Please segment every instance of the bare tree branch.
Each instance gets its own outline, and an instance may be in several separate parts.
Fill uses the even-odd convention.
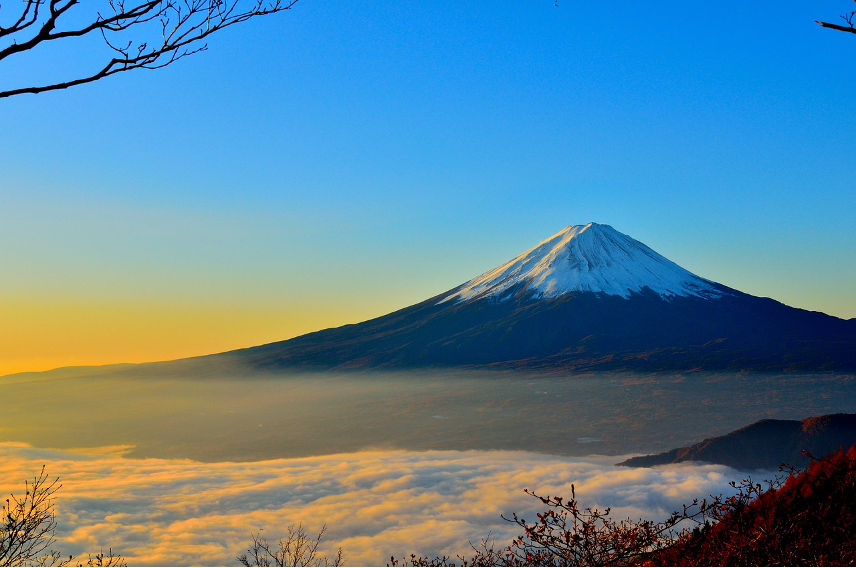
[[[39,474],[34,477],[32,482],[26,480],[24,496],[11,495],[5,500],[0,517],[0,567],[21,566],[49,566],[53,567],[84,566],[72,556],[64,556],[51,548],[55,541],[57,523],[54,509],[56,492],[61,488],[58,478],[51,480],[46,473],[44,465]],[[102,550],[94,556],[88,554],[88,560],[85,566],[106,567],[126,566],[124,558],[113,553],[112,548],[106,553]]]
[[[54,495],[61,486],[56,478],[50,481],[43,466],[41,472],[30,482],[25,482],[25,492],[23,496],[12,495],[4,501],[0,523],[0,566],[17,566],[29,563],[46,563],[51,559],[58,560],[59,556],[51,552],[45,553],[53,543],[56,529],[56,520],[54,512]]]
[[[856,29],[853,25],[847,26],[843,26],[835,24],[820,21],[816,21],[816,23],[820,24],[822,27],[836,30],[845,32],[856,33]],[[856,12],[852,13],[856,15]]]
[[[319,558],[318,550],[327,526],[323,525],[317,536],[311,538],[301,522],[295,529],[294,525],[287,527],[287,535],[279,540],[276,546],[271,545],[260,533],[252,534],[252,544],[245,553],[236,557],[242,566],[268,567],[298,567],[343,566],[343,553],[342,548],[338,549],[336,557],[332,559],[325,556]]]
[[[19,16],[7,27],[0,26],[0,62],[9,57],[36,49],[51,42],[100,34],[108,53],[112,52],[102,67],[80,77],[38,85],[0,90],[0,98],[29,93],[33,94],[62,89],[95,81],[117,73],[134,69],[159,69],[188,56],[206,50],[208,45],[203,41],[211,34],[254,17],[278,13],[292,8],[298,0],[138,0],[130,4],[123,0],[106,0],[107,16],[100,11],[85,25],[71,25],[72,20],[68,15],[74,7],[82,5],[80,0],[25,0]],[[90,7],[96,0],[85,0]]]
[[[815,22],[825,28],[833,29],[839,31],[847,32],[856,34],[856,27],[854,27],[854,18],[856,18],[856,11],[853,11],[848,14],[841,15],[840,18],[846,22],[847,26],[846,26],[820,21]]]

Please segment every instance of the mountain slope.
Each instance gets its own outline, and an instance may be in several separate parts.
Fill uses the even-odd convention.
[[[725,435],[707,439],[692,446],[674,449],[660,454],[635,457],[618,464],[633,467],[649,467],[687,461],[700,461],[725,465],[739,469],[777,469],[780,464],[785,463],[799,467],[807,466],[809,459],[802,453],[803,449],[818,458],[833,451],[856,444],[856,414],[832,414],[798,420],[763,420]]]
[[[320,331],[284,341],[218,355],[260,368],[346,369],[472,365],[577,370],[623,370],[646,371],[696,370],[775,371],[856,371],[856,322],[789,307],[774,300],[750,296],[692,274],[642,244],[608,226],[590,223],[565,229],[503,265],[449,291],[415,305],[365,322]]]
[[[723,295],[723,291],[711,283],[687,271],[646,246],[606,225],[591,223],[585,225],[570,226],[504,264],[466,283],[440,302],[461,301],[498,296],[520,284],[539,298],[557,297],[570,292],[595,292],[629,298],[632,293],[641,293],[645,288],[663,297],[685,296],[716,297]]]
[[[705,523],[687,529],[675,542],[649,555],[643,555],[644,562],[635,564],[650,566],[852,566],[856,557],[856,541],[853,537],[856,526],[856,447],[846,447],[811,464],[803,471],[776,482],[753,485],[750,479],[736,484],[736,495],[729,498],[722,496],[706,499]]]

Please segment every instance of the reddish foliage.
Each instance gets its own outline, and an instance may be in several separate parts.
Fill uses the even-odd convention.
[[[543,496],[524,490],[550,508],[546,512],[537,514],[537,522],[530,523],[514,514],[508,520],[519,526],[525,532],[504,548],[497,548],[486,538],[479,547],[473,546],[474,554],[468,557],[460,556],[455,559],[447,557],[423,557],[415,555],[399,560],[394,557],[390,559],[390,566],[455,566],[458,562],[462,566],[601,566],[630,565],[645,555],[669,545],[675,540],[674,531],[679,522],[693,517],[688,508],[659,523],[646,520],[612,520],[609,509],[583,508],[578,504],[572,484],[571,498]],[[692,510],[697,511],[698,503],[693,503]]]
[[[653,565],[713,566],[791,565],[840,566],[856,564],[856,449],[852,445],[848,451],[839,451],[813,462],[806,471],[789,477],[783,486],[761,492],[759,486],[744,487],[736,497],[720,500],[719,508],[708,513],[714,522],[684,534],[676,543],[654,554],[646,562]]]
[[[427,558],[414,555],[402,560],[391,559],[391,566],[495,566],[755,566],[856,565],[856,447],[839,451],[819,460],[814,458],[807,470],[800,473],[792,469],[786,481],[769,481],[766,488],[749,480],[733,484],[737,495],[694,502],[661,523],[629,520],[615,521],[609,517],[609,510],[584,509],[579,506],[573,493],[567,502],[560,497],[543,497],[527,491],[548,506],[549,510],[538,515],[536,523],[529,523],[515,515],[510,519],[525,532],[505,548],[496,548],[486,540],[474,549],[474,556],[452,559],[447,557]],[[699,525],[693,529],[677,530],[687,520]]]

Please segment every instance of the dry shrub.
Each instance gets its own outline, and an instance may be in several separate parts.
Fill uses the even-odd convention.
[[[840,451],[820,459],[809,456],[813,463],[803,472],[783,465],[786,475],[760,484],[748,479],[732,483],[736,495],[712,497],[708,500],[694,501],[662,522],[626,519],[617,521],[610,518],[610,511],[580,507],[572,487],[571,498],[543,496],[524,490],[548,507],[532,524],[515,515],[507,519],[520,527],[523,534],[504,547],[498,548],[486,539],[469,556],[428,558],[413,554],[402,559],[390,558],[391,566],[608,566],[763,566],[767,565],[814,566],[856,565],[856,470],[856,447]]]

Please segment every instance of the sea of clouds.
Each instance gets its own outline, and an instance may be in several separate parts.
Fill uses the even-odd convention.
[[[523,493],[523,487],[548,495],[569,495],[572,482],[582,506],[611,507],[617,517],[662,519],[694,498],[729,492],[728,481],[742,479],[746,475],[723,466],[691,464],[649,469],[633,469],[613,466],[624,457],[565,457],[513,451],[371,451],[269,461],[208,463],[170,459],[132,459],[122,456],[128,448],[117,447],[92,450],[46,450],[19,443],[0,443],[0,496],[21,492],[24,482],[46,465],[46,471],[63,483],[57,495],[59,531],[55,548],[66,554],[81,554],[109,547],[125,557],[129,565],[236,565],[236,555],[245,551],[255,530],[275,541],[290,525],[302,522],[314,532],[327,524],[322,548],[330,555],[341,545],[347,563],[353,565],[385,565],[392,554],[399,558],[412,552],[427,555],[468,553],[470,542],[477,543],[490,533],[499,545],[519,535],[519,529],[499,516],[516,512],[531,520],[542,503]]]

